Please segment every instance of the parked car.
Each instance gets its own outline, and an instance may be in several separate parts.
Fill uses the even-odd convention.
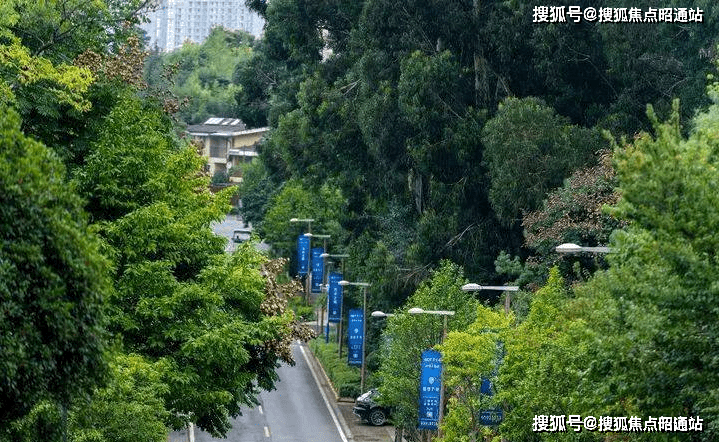
[[[235,229],[233,233],[233,237],[232,238],[235,243],[240,243],[249,240],[251,237],[252,230],[248,228],[243,228],[245,229]]]
[[[384,425],[387,421],[390,415],[390,412],[388,408],[379,404],[376,401],[379,396],[379,391],[376,389],[371,389],[357,398],[352,412],[363,420],[368,422],[373,425],[378,426]]]

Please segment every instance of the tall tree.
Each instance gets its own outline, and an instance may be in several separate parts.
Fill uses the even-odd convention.
[[[20,130],[20,118],[14,110],[4,106],[0,112],[0,303],[0,418],[4,429],[8,421],[21,416],[42,399],[55,400],[67,405],[74,396],[88,393],[106,374],[106,323],[104,301],[111,291],[107,275],[109,264],[100,251],[100,240],[89,232],[81,200],[65,180],[64,168],[57,156],[39,142],[27,138]]]

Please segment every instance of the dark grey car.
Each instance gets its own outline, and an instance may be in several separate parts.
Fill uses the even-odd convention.
[[[371,389],[357,398],[353,409],[353,413],[371,424],[377,426],[384,425],[388,420],[390,413],[388,408],[377,403],[376,400],[379,396],[379,392],[375,389]]]

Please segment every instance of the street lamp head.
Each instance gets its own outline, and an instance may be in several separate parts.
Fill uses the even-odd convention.
[[[425,312],[424,309],[415,307],[416,308],[410,308],[408,311],[408,313],[413,314],[420,314]]]
[[[574,253],[582,251],[582,247],[576,244],[572,243],[565,243],[556,247],[555,250],[560,253]]]
[[[461,289],[466,292],[469,291],[480,291],[482,290],[482,286],[478,284],[473,283],[469,283],[462,286]]]
[[[361,282],[351,282],[344,280],[342,280],[337,283],[341,286],[347,286],[349,285],[363,287],[369,287],[370,285],[369,283]]]
[[[314,236],[312,233],[304,233],[303,235],[306,237],[310,237],[310,238]]]
[[[386,317],[389,315],[381,311],[373,311],[371,314],[372,317],[378,317],[378,318],[382,317]]]
[[[290,222],[298,222],[298,219],[296,218],[292,218],[291,217]]]
[[[325,252],[326,253],[323,253],[319,256],[322,258],[326,258],[330,256],[330,254]]]

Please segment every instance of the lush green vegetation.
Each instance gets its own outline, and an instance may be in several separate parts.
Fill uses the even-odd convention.
[[[340,358],[339,353],[338,344],[334,340],[326,344],[323,337],[319,337],[314,340],[310,341],[310,348],[319,361],[321,363],[335,390],[340,397],[351,398],[356,398],[362,393],[360,390],[360,369],[347,365],[347,351],[345,347],[344,352],[344,357]]]
[[[146,94],[141,76],[144,56],[133,24],[140,2],[112,1],[11,2],[3,2],[0,23],[0,170],[0,441],[165,441],[168,430],[194,423],[216,436],[224,435],[242,406],[255,406],[260,389],[273,389],[278,362],[292,363],[291,342],[313,336],[287,309],[287,295],[296,293],[296,286],[276,282],[286,262],[270,260],[248,243],[232,254],[224,254],[224,240],[211,233],[210,224],[223,218],[229,209],[229,192],[209,193],[210,178],[202,173],[204,161],[189,142],[180,136],[169,112],[177,107],[160,97]]]
[[[255,121],[246,114],[245,109],[238,106],[235,96],[244,96],[243,88],[233,82],[235,66],[244,65],[253,57],[253,37],[241,31],[234,32],[225,30],[221,27],[214,27],[205,41],[201,44],[187,43],[179,49],[168,54],[151,54],[147,59],[144,76],[153,95],[162,90],[172,95],[181,103],[176,114],[177,118],[188,124],[201,124],[210,117],[241,118],[252,127],[256,126]]]
[[[279,241],[278,254],[292,253],[293,242],[302,229],[286,224],[290,217],[315,217],[314,233],[332,230],[331,250],[348,251],[345,279],[370,282],[368,309],[403,312],[413,305],[451,261],[458,269],[456,281],[437,288],[424,309],[448,302],[464,279],[485,284],[517,283],[524,289],[514,296],[512,316],[495,311],[500,297],[485,291],[453,308],[479,301],[476,318],[458,322],[442,348],[447,362],[448,412],[441,440],[464,441],[503,436],[512,440],[601,440],[622,439],[712,440],[717,423],[711,345],[716,328],[707,321],[714,317],[712,225],[715,177],[707,175],[713,161],[714,93],[706,94],[708,75],[716,71],[712,54],[719,38],[719,8],[706,0],[693,5],[703,11],[703,23],[630,26],[622,23],[531,24],[534,4],[527,2],[404,2],[402,9],[384,0],[355,1],[250,1],[267,20],[264,38],[251,65],[255,72],[273,72],[263,87],[272,132],[262,145],[261,157],[242,193],[252,203],[242,209],[266,237]],[[383,398],[399,408],[394,423],[409,430],[415,426],[417,366],[420,348],[437,345],[436,329],[419,326],[420,319],[400,315],[385,321],[368,322],[368,366],[382,385]],[[576,414],[613,416],[704,415],[704,432],[694,434],[532,433],[534,414]],[[559,256],[553,249],[562,242],[612,246],[614,254]],[[485,406],[505,408],[506,419],[500,428],[481,428],[475,412]],[[478,394],[480,377],[492,375],[499,392],[493,400]],[[496,374],[488,371],[495,358],[497,341],[503,341],[506,354]],[[362,305],[358,291],[347,290],[347,307]],[[619,1],[605,0],[592,7],[625,7]],[[331,211],[321,201],[336,194]],[[632,6],[646,10],[652,2],[640,1]],[[673,0],[666,7],[687,7]]]
[[[712,441],[719,438],[717,242],[719,86],[711,84],[719,32],[719,7],[707,0],[690,5],[703,10],[703,23],[577,23],[531,24],[534,4],[523,1],[405,1],[402,8],[386,0],[249,0],[268,21],[262,41],[217,28],[203,45],[188,45],[173,54],[145,56],[133,25],[140,1],[7,1],[0,8],[0,440],[161,441],[167,429],[193,422],[217,436],[227,431],[229,418],[274,384],[276,363],[291,360],[290,342],[310,337],[286,306],[298,282],[278,283],[277,275],[294,272],[293,261],[271,261],[247,245],[229,257],[208,226],[229,211],[227,191],[212,195],[195,149],[179,134],[173,118],[196,124],[209,116],[240,117],[250,126],[272,126],[256,162],[243,166],[242,211],[280,256],[291,258],[303,226],[287,223],[291,217],[314,218],[313,232],[331,234],[330,253],[348,252],[344,279],[369,282],[368,309],[398,313],[387,320],[367,321],[367,367],[384,400],[395,407],[394,422],[411,439],[416,422],[420,350],[438,345],[444,354],[447,413],[437,439],[448,442],[488,439],[605,441],[612,440]],[[542,433],[532,431],[534,415],[570,416],[700,416],[703,432],[643,433],[589,432]],[[313,344],[343,396],[359,395],[356,372],[330,357],[337,349],[319,342]],[[459,288],[466,282],[521,285],[507,316],[495,292],[465,293]],[[611,254],[559,256],[553,247],[565,241],[612,247]],[[443,344],[440,317],[407,315],[409,307],[455,310]],[[484,408],[503,407],[506,417],[499,427],[480,426],[476,413]],[[346,289],[345,309],[362,305],[361,290]],[[483,378],[492,379],[498,393],[490,398],[480,392]],[[601,0],[595,7],[624,7],[616,0]],[[631,6],[644,9],[657,5],[640,0]],[[689,7],[671,0],[664,7]]]

